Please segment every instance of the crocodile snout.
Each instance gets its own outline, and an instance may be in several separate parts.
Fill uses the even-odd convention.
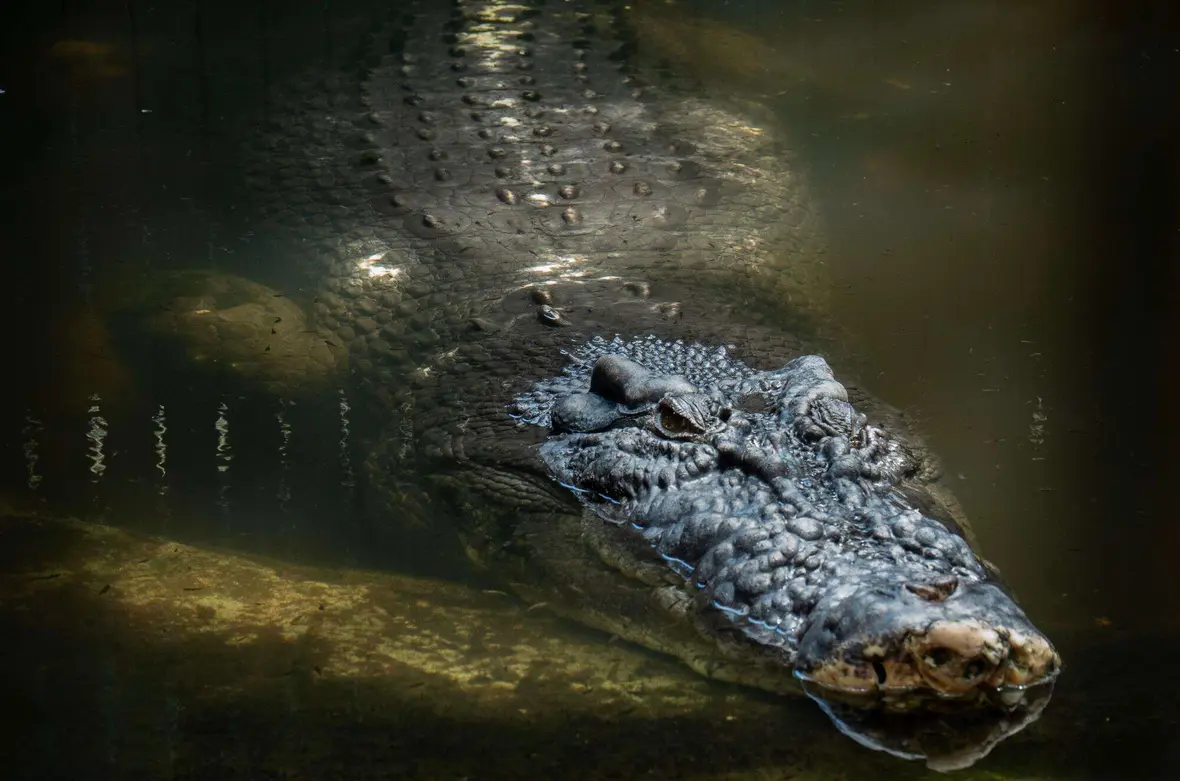
[[[950,589],[933,587],[899,589],[890,597],[879,588],[862,590],[831,605],[825,620],[805,634],[798,666],[800,678],[837,693],[889,697],[899,708],[909,707],[900,695],[932,696],[938,699],[961,699],[998,694],[1000,703],[1006,706],[1013,692],[1054,680],[1061,667],[1060,658],[1048,640],[1036,631],[1006,594],[991,584],[972,583]]]

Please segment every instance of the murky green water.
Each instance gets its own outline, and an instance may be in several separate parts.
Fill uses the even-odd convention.
[[[453,538],[433,530],[377,531],[358,519],[354,409],[332,388],[317,401],[281,405],[214,384],[173,386],[169,370],[144,371],[148,356],[116,352],[117,328],[102,317],[111,291],[153,270],[190,267],[270,278],[250,251],[251,206],[230,169],[242,117],[303,67],[342,61],[380,3],[26,2],[1,10],[0,131],[6,155],[0,224],[8,356],[0,475],[9,506],[101,519],[134,535],[101,543],[75,529],[5,519],[0,607],[6,688],[0,763],[21,778],[535,778],[923,778],[933,772],[855,747],[808,702],[784,702],[697,679],[675,664],[531,611],[499,604],[465,573]],[[1169,666],[1177,641],[1171,441],[1178,207],[1173,85],[1180,53],[1162,21],[1064,2],[638,3],[633,12],[643,52],[720,89],[767,103],[793,127],[830,229],[839,310],[873,391],[922,419],[983,544],[1034,619],[1058,644],[1068,666],[1043,717],[962,776],[972,778],[1172,778],[1180,775],[1180,689]],[[383,609],[410,635],[438,642],[364,651],[371,665],[339,663],[349,622],[370,620],[345,610],[337,635],[266,630],[269,613],[241,618],[244,604],[269,605],[280,583],[347,580],[340,567],[397,574],[356,586],[411,595],[422,612],[407,618],[396,598]],[[134,569],[164,557],[138,534],[192,544],[200,582]],[[247,570],[239,555],[264,556],[279,575],[245,596],[227,586]],[[189,622],[168,619],[167,600],[191,600],[200,588],[212,601]],[[433,608],[429,577],[465,583],[438,587]],[[135,591],[144,582],[163,584],[158,595]],[[319,600],[301,591],[283,605]]]

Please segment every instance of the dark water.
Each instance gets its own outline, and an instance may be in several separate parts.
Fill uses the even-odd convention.
[[[635,24],[644,52],[715,87],[769,103],[795,131],[829,227],[840,314],[879,395],[916,413],[943,459],[988,556],[1000,566],[1030,615],[1059,643],[1068,667],[1045,717],[972,770],[981,778],[1171,778],[1180,776],[1180,689],[1170,663],[1180,648],[1174,507],[1177,284],[1180,214],[1177,93],[1180,39],[1161,4],[1079,6],[1068,2],[710,3],[638,3]],[[103,317],[111,292],[164,269],[197,268],[248,275],[260,265],[252,249],[250,204],[231,167],[244,125],[302,69],[347,64],[368,20],[390,9],[373,2],[29,2],[0,10],[0,129],[4,158],[0,228],[7,369],[0,419],[3,498],[14,507],[100,518],[124,529],[292,562],[465,578],[454,541],[427,529],[393,531],[368,525],[357,484],[364,431],[344,386],[310,398],[274,400],[224,380],[185,380],[151,354],[116,350],[117,326]],[[800,726],[771,734],[729,725],[716,702],[747,696],[716,686],[708,708],[673,718],[608,717],[588,707],[542,729],[496,715],[447,719],[408,704],[393,705],[357,688],[201,703],[202,686],[228,685],[239,663],[200,647],[141,648],[138,656],[109,652],[109,639],[134,644],[135,626],[109,626],[109,636],[71,628],[96,606],[80,602],[57,620],[4,619],[28,640],[7,645],[4,674],[20,693],[4,716],[24,725],[0,741],[16,777],[208,777],[635,778],[643,776],[785,778],[919,777],[924,770],[823,738],[831,728],[809,710],[785,710]],[[5,570],[20,574],[44,551],[20,535],[7,535]],[[189,662],[181,679],[169,659],[205,655],[209,665]],[[259,650],[260,667],[286,653],[280,645]]]

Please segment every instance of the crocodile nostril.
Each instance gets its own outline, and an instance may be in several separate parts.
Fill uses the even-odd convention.
[[[558,310],[548,305],[542,305],[538,307],[538,319],[543,323],[549,325],[562,325],[564,319]]]
[[[965,664],[963,668],[963,673],[962,677],[967,680],[974,680],[980,677],[987,671],[988,667],[987,663],[983,659],[975,658]]]
[[[872,660],[872,668],[875,674],[878,686],[883,686],[887,680],[887,673],[883,663],[879,660]]]
[[[925,656],[925,661],[932,667],[943,667],[950,663],[954,658],[954,653],[948,649],[939,647],[929,650]]]

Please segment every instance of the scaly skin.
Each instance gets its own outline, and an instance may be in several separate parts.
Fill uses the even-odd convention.
[[[379,35],[359,92],[343,78],[308,85],[263,133],[251,184],[267,218],[298,241],[294,253],[319,288],[313,314],[322,337],[367,393],[379,429],[367,466],[388,513],[403,515],[428,483],[435,507],[449,506],[474,558],[498,570],[521,594],[595,626],[682,658],[701,673],[774,691],[798,690],[800,678],[846,730],[857,733],[844,709],[850,697],[872,711],[940,710],[950,702],[1016,714],[981,742],[990,744],[1033,719],[1046,698],[1024,702],[1023,687],[1053,680],[1061,661],[977,555],[958,505],[940,486],[938,466],[898,414],[854,386],[837,383],[817,351],[838,362],[839,335],[826,306],[822,230],[787,138],[747,107],[701,97],[688,85],[650,75],[635,61],[623,11],[590,4],[515,5],[473,0],[449,6],[423,2]],[[865,742],[906,753],[876,725],[858,732]]]
[[[592,514],[618,527],[618,548],[639,559],[652,550],[682,579],[666,598],[706,635],[752,647],[806,681],[846,693],[879,694],[890,707],[908,710],[919,695],[962,698],[1046,682],[1056,675],[1060,660],[964,539],[950,509],[938,501],[905,439],[868,423],[820,356],[800,356],[778,371],[757,372],[729,358],[726,350],[650,340],[597,340],[578,353],[570,370],[519,398],[511,408],[523,420],[551,431],[539,454],[553,480],[571,488]]]

